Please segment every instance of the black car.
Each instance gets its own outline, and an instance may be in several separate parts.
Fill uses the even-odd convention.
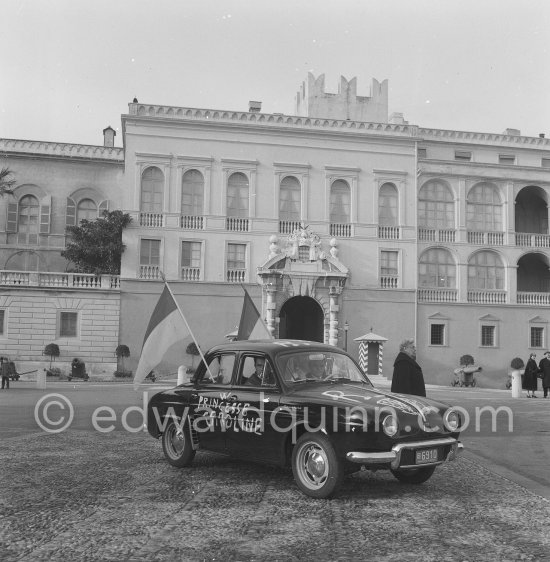
[[[246,459],[291,467],[298,487],[307,495],[318,498],[329,497],[337,490],[345,474],[357,471],[363,466],[368,469],[389,469],[399,481],[418,484],[430,478],[437,465],[455,458],[463,446],[458,440],[461,421],[460,414],[447,405],[425,398],[388,392],[374,387],[351,357],[338,348],[314,342],[287,340],[245,341],[229,343],[212,348],[205,356],[192,381],[154,395],[148,404],[147,427],[152,437],[161,438],[165,457],[172,466],[181,467],[189,465],[199,449],[219,452]]]

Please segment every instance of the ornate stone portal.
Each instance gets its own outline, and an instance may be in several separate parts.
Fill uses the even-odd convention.
[[[296,296],[305,296],[313,298],[322,308],[324,316],[324,342],[336,346],[338,342],[338,324],[339,300],[350,271],[338,260],[338,244],[336,238],[331,238],[329,252],[324,251],[320,237],[306,226],[302,225],[284,238],[276,235],[270,237],[269,257],[265,263],[259,267],[257,272],[261,279],[263,288],[264,309],[266,313],[266,324],[274,337],[279,337],[277,321],[283,304],[289,299]]]

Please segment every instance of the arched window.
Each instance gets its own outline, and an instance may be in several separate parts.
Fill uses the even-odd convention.
[[[97,206],[93,200],[89,199],[83,199],[78,203],[77,210],[77,225],[81,224],[81,221],[85,219],[90,221],[98,218],[98,213]]]
[[[182,181],[182,193],[181,214],[185,216],[201,216],[204,212],[203,208],[204,200],[204,178],[201,172],[197,170],[188,170],[184,175]]]
[[[143,172],[141,182],[141,212],[160,214],[163,210],[164,176],[163,172],[157,167],[149,167]]]
[[[380,226],[398,226],[398,193],[395,185],[388,183],[384,183],[380,189],[379,196],[378,221]]]
[[[453,194],[447,185],[436,180],[432,180],[423,185],[419,192],[418,209],[418,226],[423,227],[443,230],[455,228],[455,218]]]
[[[468,263],[468,290],[504,290],[505,286],[505,270],[500,258],[495,252],[487,251],[480,251],[472,256]]]
[[[279,212],[279,219],[285,221],[300,221],[301,217],[301,187],[299,181],[294,176],[287,176],[282,181],[280,185]]]
[[[450,252],[443,248],[432,248],[424,252],[421,256],[419,262],[419,286],[429,288],[456,288],[456,264]]]
[[[499,232],[503,231],[502,204],[498,188],[494,185],[487,183],[480,183],[472,188],[469,193],[467,199],[467,228],[472,231]]]
[[[350,222],[350,188],[347,182],[341,180],[337,180],[331,185],[330,200],[330,223],[336,223],[345,224]]]
[[[38,244],[39,224],[39,214],[40,208],[38,199],[31,195],[26,195],[20,199],[19,203],[18,218],[18,242],[25,244]]]
[[[229,177],[227,189],[227,217],[248,218],[249,214],[249,185],[247,176],[245,174],[238,172],[239,173],[234,173]]]

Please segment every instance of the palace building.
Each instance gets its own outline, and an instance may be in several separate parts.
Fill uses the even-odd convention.
[[[18,184],[13,195],[0,200],[0,339],[6,354],[22,361],[39,361],[44,344],[58,342],[66,361],[78,355],[101,372],[113,363],[117,343],[128,344],[131,354],[126,364],[135,369],[147,324],[166,277],[202,349],[224,340],[238,325],[245,286],[275,337],[318,340],[345,348],[358,358],[358,340],[369,334],[382,344],[364,357],[369,373],[391,376],[393,360],[403,339],[414,337],[427,382],[448,383],[461,355],[470,354],[483,369],[479,376],[486,385],[504,385],[511,358],[547,348],[550,296],[548,202],[550,191],[550,141],[543,136],[529,138],[510,128],[501,134],[430,129],[407,123],[401,113],[388,116],[388,83],[372,80],[370,96],[357,96],[357,81],[341,78],[337,94],[326,92],[324,78],[310,74],[297,93],[293,115],[263,113],[260,102],[251,101],[246,111],[165,106],[133,100],[122,118],[122,149],[114,147],[114,130],[105,128],[103,146],[95,147],[0,139],[2,165],[12,169]],[[134,219],[122,236],[125,246],[120,277],[75,275],[61,257],[66,226],[97,215],[105,208],[124,210]],[[169,355],[163,368],[172,372],[184,359],[180,348]]]

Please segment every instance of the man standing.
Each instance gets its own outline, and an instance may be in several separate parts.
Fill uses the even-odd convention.
[[[395,360],[391,389],[392,392],[422,396],[426,396],[425,385],[422,370],[416,361],[416,348],[412,339],[407,339],[402,342],[400,346],[400,352]]]
[[[1,388],[4,389],[4,388],[9,389],[9,368],[7,360],[5,357],[0,357],[0,368],[1,384]]]
[[[539,368],[542,373],[542,383],[544,395],[544,398],[548,398],[550,387],[550,351],[546,351],[544,355],[539,364]]]

